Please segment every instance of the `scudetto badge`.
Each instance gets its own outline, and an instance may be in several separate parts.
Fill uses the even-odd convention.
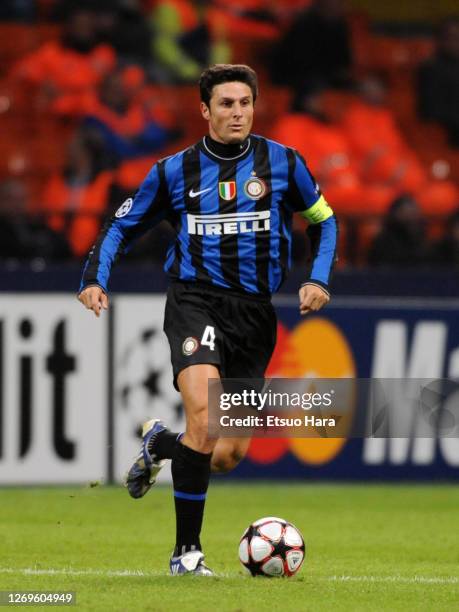
[[[261,179],[257,177],[252,177],[245,182],[244,187],[244,191],[247,196],[253,200],[257,200],[261,198],[266,194],[267,188],[266,183]]]
[[[225,181],[223,182],[219,182],[219,194],[221,198],[227,201],[230,201],[234,199],[236,195],[236,181]]]
[[[115,217],[119,218],[123,217],[127,215],[131,209],[133,204],[133,198],[128,198],[118,209],[115,213]]]
[[[184,341],[182,345],[182,351],[185,356],[191,356],[199,347],[199,342],[196,338],[192,337],[187,337]]]

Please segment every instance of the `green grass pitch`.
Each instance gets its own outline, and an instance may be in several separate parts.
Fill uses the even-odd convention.
[[[77,591],[77,608],[82,610],[214,611],[294,611],[419,610],[446,611],[459,609],[459,488],[454,486],[281,484],[277,483],[230,485],[217,482],[210,487],[202,541],[208,563],[217,573],[217,577],[169,577],[168,562],[173,542],[174,514],[170,487],[157,486],[143,500],[131,500],[123,488],[105,487],[0,489],[0,590]],[[240,535],[249,523],[265,515],[280,516],[294,523],[303,533],[307,548],[306,561],[298,575],[290,579],[269,579],[246,576],[236,556]]]

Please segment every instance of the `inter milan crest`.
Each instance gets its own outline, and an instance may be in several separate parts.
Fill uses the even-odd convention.
[[[263,197],[267,191],[267,187],[265,182],[261,179],[257,177],[252,177],[245,182],[244,187],[244,192],[250,199],[257,200]]]
[[[191,356],[199,347],[199,342],[196,338],[192,337],[187,337],[184,341],[182,345],[182,351],[185,356]]]
[[[234,199],[236,195],[236,181],[226,181],[224,182],[219,182],[219,194],[222,199],[226,201],[230,201]]]

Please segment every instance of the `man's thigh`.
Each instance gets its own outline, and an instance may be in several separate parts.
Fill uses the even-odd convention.
[[[225,338],[224,349],[224,360],[225,366],[224,375],[229,378],[256,379],[262,379],[272,355],[276,341],[277,324],[275,312],[271,303],[253,301],[245,299],[230,298],[232,302],[233,318],[222,322],[218,321]]]
[[[201,364],[212,364],[220,371],[222,363],[222,335],[213,317],[208,298],[200,292],[198,288],[194,289],[178,283],[170,286],[168,293],[165,312],[164,329],[170,345],[175,388],[178,389],[177,380],[181,371],[191,366]]]

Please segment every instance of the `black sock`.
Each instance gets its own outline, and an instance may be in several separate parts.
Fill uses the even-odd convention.
[[[164,430],[157,435],[156,439],[150,441],[150,444],[154,446],[154,451],[155,459],[159,460],[166,459],[172,459],[175,452],[175,447],[179,439],[182,437],[183,433],[177,433]],[[151,454],[152,450],[150,447],[148,449]]]
[[[204,454],[193,450],[179,442],[175,446],[175,453],[172,460],[172,471],[176,516],[176,545],[174,551],[174,556],[179,556],[191,550],[201,550],[200,534],[203,518],[206,495],[210,477],[210,465],[212,453]]]

